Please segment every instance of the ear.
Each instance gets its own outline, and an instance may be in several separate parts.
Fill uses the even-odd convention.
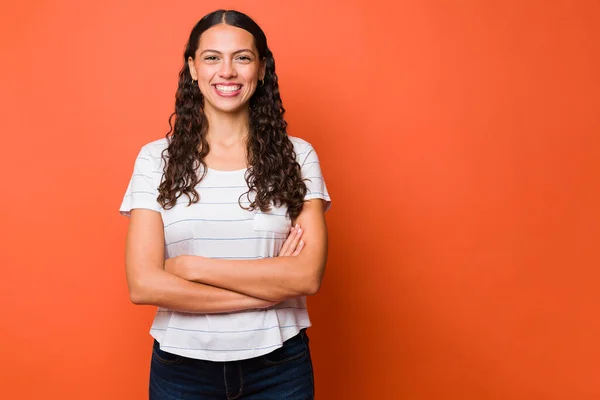
[[[197,75],[196,70],[194,65],[194,61],[192,57],[189,57],[188,60],[188,67],[193,80],[197,80]]]
[[[260,80],[264,80],[266,73],[266,58],[264,58],[261,60],[260,73]]]

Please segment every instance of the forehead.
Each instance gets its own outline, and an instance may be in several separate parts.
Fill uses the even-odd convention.
[[[224,24],[220,24],[212,27],[203,32],[201,36],[200,35],[198,50],[200,52],[209,49],[217,50],[224,53],[228,53],[236,51],[240,49],[247,48],[256,51],[254,40],[254,37],[246,30],[236,27]]]

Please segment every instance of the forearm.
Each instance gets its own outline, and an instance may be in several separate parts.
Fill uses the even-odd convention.
[[[201,283],[197,283],[188,281],[161,269],[157,269],[148,274],[142,279],[133,280],[130,284],[130,294],[132,302],[139,304],[152,305],[176,311],[199,313],[217,313],[239,311],[249,309],[266,308],[274,303],[223,288],[216,287]]]
[[[292,257],[277,257],[254,260],[235,260],[213,259],[191,256],[186,256],[187,274],[186,279],[246,294],[252,297],[278,302],[295,297],[315,294],[321,282],[322,266],[312,266],[312,260],[302,255]]]
[[[319,200],[311,200],[306,202],[301,213],[296,221],[303,229],[303,247],[299,255],[267,258],[255,260],[239,260],[211,259],[198,256],[183,256],[182,263],[175,263],[166,267],[167,271],[174,272],[170,268],[174,268],[175,274],[188,280],[235,291],[256,298],[279,302],[289,298],[314,294],[319,290],[324,271],[327,258],[327,230],[323,210],[323,202]]]

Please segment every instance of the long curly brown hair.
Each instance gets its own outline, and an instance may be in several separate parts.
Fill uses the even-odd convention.
[[[286,131],[287,125],[284,117],[285,110],[282,105],[273,55],[267,45],[266,36],[260,27],[249,17],[241,12],[230,10],[217,10],[203,17],[192,29],[184,54],[184,65],[180,72],[175,104],[175,111],[169,118],[170,129],[166,136],[169,146],[162,152],[162,157],[165,162],[164,176],[159,188],[158,202],[164,209],[171,209],[176,203],[178,198],[184,194],[189,198],[189,205],[199,201],[199,195],[195,189],[196,185],[206,176],[207,169],[204,159],[209,152],[209,145],[206,139],[208,128],[208,122],[203,111],[203,97],[197,84],[193,83],[187,61],[189,57],[195,58],[201,34],[212,26],[223,23],[244,29],[253,35],[260,59],[266,58],[266,72],[263,85],[258,87],[249,101],[250,117],[249,133],[247,143],[248,169],[244,177],[250,189],[238,198],[241,207],[250,210],[259,209],[264,212],[269,211],[272,201],[277,207],[287,203],[289,216],[293,221],[301,212],[307,188],[301,177],[300,165],[296,161],[296,154]],[[246,207],[242,206],[241,199],[245,196],[251,204]],[[249,195],[253,190],[256,194],[252,202]],[[203,174],[196,173],[201,165]],[[175,118],[174,126],[171,122]]]

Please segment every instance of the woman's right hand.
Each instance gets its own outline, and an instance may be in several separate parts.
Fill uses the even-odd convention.
[[[297,223],[291,230],[289,235],[282,247],[280,251],[278,256],[296,256],[300,253],[304,246],[304,242],[301,238],[303,233],[303,231]]]

